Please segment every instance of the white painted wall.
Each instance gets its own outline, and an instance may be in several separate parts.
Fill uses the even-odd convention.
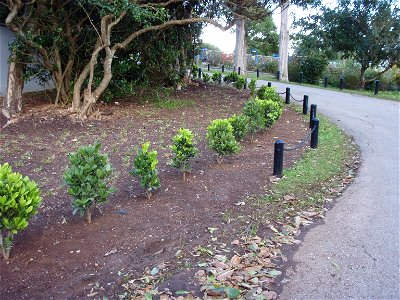
[[[3,26],[0,26],[0,96],[4,96],[6,91],[7,83],[8,61],[9,55],[10,53],[8,47],[9,43],[13,41],[14,37],[13,33],[7,28]],[[50,89],[54,86],[52,82],[44,87],[40,85],[37,81],[33,79],[25,83],[23,92],[40,91],[46,89]]]

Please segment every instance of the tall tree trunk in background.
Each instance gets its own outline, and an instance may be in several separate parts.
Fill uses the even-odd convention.
[[[24,84],[23,77],[23,64],[19,63],[16,59],[15,54],[12,53],[9,65],[7,85],[6,95],[5,95],[4,99],[2,113],[8,118],[16,114],[21,112],[22,108],[22,93]]]
[[[235,50],[234,63],[235,71],[237,72],[239,66],[241,69],[241,75],[245,75],[247,71],[247,61],[246,57],[247,51],[246,52],[247,48],[245,37],[245,19],[240,18],[236,22],[236,41]]]
[[[279,48],[279,63],[278,68],[280,75],[280,80],[283,81],[288,82],[288,58],[289,36],[288,22],[289,10],[289,0],[281,0],[280,4],[281,6],[281,23],[280,27]]]
[[[360,76],[359,87],[362,89],[366,88],[365,87],[366,82],[365,77],[365,73],[369,66],[367,65],[362,65],[361,68],[360,72]]]

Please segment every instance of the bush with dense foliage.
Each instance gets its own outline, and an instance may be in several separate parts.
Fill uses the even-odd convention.
[[[150,199],[153,191],[160,187],[158,176],[158,172],[157,168],[158,162],[157,155],[157,151],[149,151],[150,146],[150,142],[142,143],[142,147],[138,150],[133,163],[134,167],[130,174],[134,176],[138,176],[140,179],[140,183],[141,187],[145,189],[145,193],[148,199]]]
[[[12,246],[14,235],[28,227],[28,221],[32,215],[36,214],[39,206],[42,200],[40,196],[40,192],[35,182],[31,180],[27,177],[23,177],[20,173],[13,172],[8,163],[0,165],[0,247],[3,253],[3,257],[7,260]]]
[[[72,206],[74,215],[78,212],[83,216],[86,212],[88,224],[91,224],[91,208],[95,205],[100,205],[106,202],[109,195],[113,192],[113,188],[108,187],[108,182],[112,173],[112,169],[109,163],[107,154],[103,154],[100,152],[101,146],[101,142],[97,142],[93,145],[85,146],[80,148],[75,152],[69,154],[68,157],[70,165],[64,174],[64,180],[68,187],[68,192],[73,198]]]
[[[242,140],[248,131],[248,117],[243,115],[233,115],[232,117],[228,118],[228,120],[232,126],[233,128],[233,133],[235,137],[236,140],[238,141]]]
[[[289,63],[288,69],[289,75],[289,80],[295,82],[300,82],[300,73],[303,72],[303,83],[308,83],[315,84],[319,82],[322,78],[325,71],[328,65],[328,60],[324,55],[317,53],[310,53],[306,56],[298,57],[294,57]]]
[[[211,77],[209,74],[205,73],[202,74],[203,78],[203,81],[206,83],[210,81]]]
[[[263,108],[257,98],[256,99],[252,99],[246,102],[244,107],[243,109],[243,113],[248,119],[248,131],[252,134],[251,141],[252,143],[254,133],[258,132],[259,131],[264,128],[265,128],[265,116]]]
[[[240,90],[244,89],[245,84],[246,82],[246,78],[242,76],[239,76],[236,82],[233,83],[233,85],[235,88]]]
[[[264,116],[265,126],[268,127],[272,126],[275,121],[279,119],[282,114],[283,110],[282,106],[277,102],[273,100],[266,100],[256,99],[262,109]]]
[[[172,162],[172,166],[173,166],[181,170],[183,174],[183,180],[185,180],[186,171],[187,172],[191,170],[189,161],[198,154],[198,150],[195,145],[194,141],[194,137],[193,133],[189,130],[184,128],[180,128],[177,135],[172,138],[173,143],[171,147],[173,154]]]
[[[212,81],[216,83],[220,83],[222,80],[222,73],[220,72],[215,72],[217,73],[213,73],[212,76]]]
[[[230,73],[224,77],[224,82],[229,83],[235,82],[238,81],[239,77],[238,73],[234,72],[232,72]]]
[[[234,130],[230,122],[226,119],[215,119],[207,128],[207,135],[206,135],[209,147],[218,153],[219,157],[231,155],[237,153],[240,149],[240,145],[236,140],[234,134]]]
[[[255,95],[256,91],[256,84],[257,80],[255,79],[251,79],[250,84],[249,82],[248,87],[250,91],[252,96]]]
[[[271,100],[276,102],[283,106],[283,102],[281,98],[277,93],[275,88],[273,87],[268,87],[263,85],[257,92],[256,94],[259,99],[264,100]]]

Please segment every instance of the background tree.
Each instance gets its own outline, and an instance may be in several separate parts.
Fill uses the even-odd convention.
[[[250,21],[248,22],[246,32],[246,42],[249,49],[253,48],[258,50],[259,54],[266,55],[271,55],[274,53],[278,53],[279,49],[278,43],[279,39],[279,36],[276,31],[276,27],[273,20],[272,16],[269,15],[263,19]]]
[[[341,53],[341,58],[352,58],[360,64],[359,87],[364,88],[366,82],[371,82],[400,62],[400,18],[399,7],[389,0],[340,0],[334,9],[327,8],[323,8],[321,13],[311,17],[303,23],[305,30],[309,30],[309,35],[321,40],[324,48],[330,51]],[[365,79],[365,71],[372,67],[381,67],[382,71],[377,74],[373,78]]]

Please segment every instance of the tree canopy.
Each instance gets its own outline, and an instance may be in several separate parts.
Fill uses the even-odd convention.
[[[247,44],[250,49],[254,48],[258,50],[260,54],[267,55],[272,55],[273,53],[277,53],[279,49],[278,44],[279,36],[276,31],[276,27],[274,23],[271,15],[270,15],[260,20],[253,20],[247,23],[246,40]]]

